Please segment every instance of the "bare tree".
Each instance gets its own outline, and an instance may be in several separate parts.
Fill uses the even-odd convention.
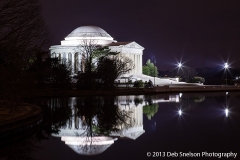
[[[6,46],[5,49],[7,49],[7,47],[16,48],[18,53],[25,53],[30,51],[29,55],[32,55],[42,48],[47,49],[49,45],[49,34],[43,19],[41,16],[41,6],[38,0],[20,0],[22,1],[14,0],[1,0],[0,3],[0,47]]]
[[[82,61],[77,64],[81,64],[82,73],[79,77],[79,86],[84,86],[88,88],[86,89],[93,89],[97,82],[96,83],[96,79],[99,77],[96,77],[97,72],[96,69],[99,64],[100,60],[101,60],[105,57],[117,55],[119,53],[117,52],[111,52],[111,50],[106,46],[102,46],[98,45],[97,40],[92,39],[88,39],[86,38],[79,42],[80,43],[76,50],[76,52],[80,54],[82,58],[81,57]],[[81,88],[83,87],[78,87]]]
[[[0,83],[2,86],[2,90],[5,94],[12,101],[22,96],[22,92],[25,92],[30,88],[29,85],[34,84],[32,76],[26,72],[27,68],[37,59],[37,56],[41,56],[44,52],[41,51],[48,49],[50,39],[49,33],[45,24],[41,16],[41,6],[38,0],[1,0],[0,3],[0,75],[1,73]]]
[[[190,81],[193,77],[197,75],[197,74],[196,70],[188,67],[184,67],[183,69],[179,71],[180,76],[187,82],[191,82]]]
[[[100,58],[98,64],[96,72],[97,71],[98,78],[101,79],[101,82],[104,83],[104,87],[105,89],[110,88],[112,88],[114,84],[114,80],[119,77],[119,76],[124,74],[127,73],[133,69],[134,69],[134,65],[132,60],[131,59],[120,54],[116,55],[114,55]]]
[[[82,61],[80,64],[82,63],[85,66],[81,68],[85,69],[82,71],[85,72],[89,72],[94,71],[95,67],[96,69],[97,63],[99,58],[104,57],[110,55],[115,55],[119,53],[115,52],[111,52],[109,48],[107,47],[103,47],[99,45],[98,46],[97,40],[93,39],[87,39],[87,38],[82,40],[78,43],[80,43],[76,50],[82,57]]]

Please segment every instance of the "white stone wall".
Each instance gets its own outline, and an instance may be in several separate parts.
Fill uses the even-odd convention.
[[[133,61],[135,68],[128,74],[142,74],[142,60],[143,50],[144,48],[139,45],[135,42],[132,42],[126,45],[116,46],[110,46],[108,47],[112,50],[110,51],[121,52],[119,53],[129,58]],[[80,64],[81,64],[82,57],[80,54],[77,56],[75,56],[78,50],[77,46],[66,46],[59,45],[55,46],[51,46],[50,49],[51,57],[54,58],[59,58],[59,60],[61,60],[66,59],[67,61],[71,60],[73,72],[73,74],[76,73],[81,70]]]

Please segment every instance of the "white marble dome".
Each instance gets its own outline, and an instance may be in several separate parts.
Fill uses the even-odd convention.
[[[112,38],[106,31],[99,27],[95,26],[82,26],[80,27],[79,27],[72,31],[67,37],[110,37]]]
[[[94,40],[94,43],[100,45],[106,45],[112,43],[112,42],[116,42],[106,31],[99,27],[95,26],[82,26],[75,29],[66,37],[64,41],[61,41],[61,45],[76,46],[80,44],[84,41],[87,40]]]

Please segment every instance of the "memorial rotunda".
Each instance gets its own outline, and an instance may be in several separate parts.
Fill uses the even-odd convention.
[[[101,28],[96,26],[81,26],[72,31],[62,42],[61,40],[61,45],[55,45],[50,47],[50,51],[52,59],[53,58],[59,58],[59,60],[63,60],[64,59],[72,63],[73,69],[73,73],[77,73],[82,70],[81,69],[81,63],[83,59],[82,55],[79,51],[79,46],[82,46],[86,40],[92,40],[97,45],[104,46],[108,46],[111,50],[112,51],[118,52],[123,55],[129,58],[133,61],[135,68],[131,70],[129,74],[142,74],[142,57],[144,48],[135,42],[134,41],[130,42],[118,42],[111,37],[108,33]]]

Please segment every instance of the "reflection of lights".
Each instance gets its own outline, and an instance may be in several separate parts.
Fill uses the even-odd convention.
[[[181,117],[182,114],[182,112],[181,108],[178,112],[178,113]]]
[[[179,96],[177,94],[176,98],[176,102],[179,102]]]
[[[226,95],[228,95],[228,92],[226,92]]]
[[[230,110],[226,109],[225,110],[226,117],[228,117],[229,111]]]
[[[182,97],[182,93],[179,93],[179,97],[181,98]]]

